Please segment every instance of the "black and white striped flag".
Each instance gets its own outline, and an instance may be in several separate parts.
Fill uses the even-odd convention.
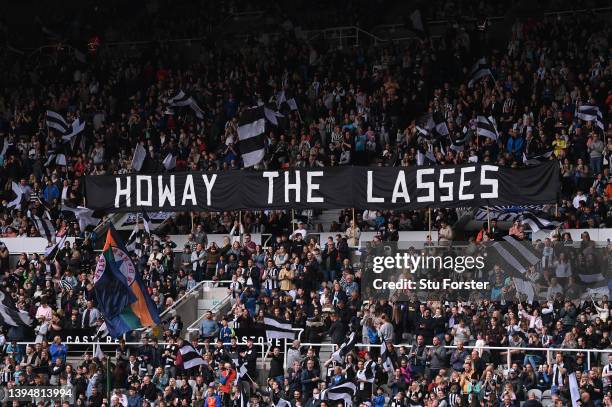
[[[550,158],[553,154],[553,150],[551,149],[543,153],[534,155],[529,155],[525,153],[523,153],[523,164],[528,165],[526,166],[534,165],[538,165],[545,161],[549,160]]]
[[[266,334],[267,339],[282,339],[295,340],[295,332],[292,328],[292,324],[285,320],[271,316],[264,316],[264,323]]]
[[[12,201],[7,204],[7,208],[11,208],[16,207],[20,205],[23,199],[25,193],[21,185],[13,181],[12,184],[12,189],[13,193],[17,196]]]
[[[85,122],[81,122],[79,118],[74,119],[74,121],[69,125],[64,118],[60,114],[50,110],[47,110],[45,116],[45,122],[48,128],[52,128],[58,131],[62,136],[62,140],[66,142],[71,141],[73,138],[75,136],[84,130],[85,126]]]
[[[244,110],[239,118],[238,135],[238,148],[242,157],[245,167],[251,167],[258,164],[263,160],[265,153],[265,138],[266,120],[265,107],[261,106]]]
[[[14,144],[10,143],[7,137],[3,137],[0,141],[2,144],[2,148],[0,148],[0,157],[6,157],[7,152],[9,148]]]
[[[468,144],[470,139],[470,133],[468,128],[464,126],[461,133],[449,134],[449,136],[451,143],[450,149],[457,151],[464,151],[466,144]]]
[[[529,267],[537,264],[541,259],[536,250],[530,242],[522,242],[511,236],[504,236],[502,241],[495,242],[490,248],[489,255],[490,253],[494,264],[498,265],[506,272],[515,275],[521,275],[525,273]]]
[[[246,376],[247,376],[248,372],[247,366],[246,364],[246,360],[243,360],[239,365],[237,368],[237,379],[241,379]]]
[[[69,133],[71,129],[70,125],[66,121],[60,114],[50,110],[46,110],[45,120],[47,127],[55,129],[63,135]]]
[[[65,244],[67,237],[67,233],[65,233],[61,236],[56,236],[61,238],[57,239],[56,238],[56,243],[46,248],[45,253],[45,257],[48,258],[54,259],[58,250],[65,246]]]
[[[194,98],[188,95],[184,91],[180,90],[178,94],[168,100],[167,103],[172,107],[182,107],[187,106],[191,108],[199,119],[204,119],[204,112],[197,103]]]
[[[96,226],[102,218],[95,217],[93,210],[82,206],[72,207],[65,205],[61,205],[61,212],[72,212],[79,224],[80,230],[83,231],[85,230],[87,226]]]
[[[380,355],[382,362],[382,366],[383,370],[388,372],[392,372],[394,369],[393,363],[389,354],[386,341],[382,341],[384,342],[381,345],[381,350]]]
[[[134,170],[139,171],[140,171],[142,167],[147,156],[147,152],[144,146],[140,143],[138,143],[135,149],[133,158],[132,163],[131,165]]]
[[[536,295],[535,288],[532,282],[528,280],[522,279],[517,277],[513,277],[512,279],[517,292],[518,293],[526,296],[526,301],[530,304],[532,304]]]
[[[434,124],[434,128],[437,134],[441,136],[447,136],[449,135],[449,131],[446,120],[442,113],[438,111],[433,113],[432,117]]]
[[[321,400],[343,400],[346,407],[352,406],[352,401],[356,394],[357,389],[355,384],[351,382],[346,381],[333,386],[326,389],[322,391],[321,396]]]
[[[298,109],[297,103],[294,97],[286,91],[282,90],[276,94],[276,100],[277,108],[280,112],[297,111]]]
[[[45,237],[49,242],[53,242],[55,238],[56,232],[55,228],[52,221],[50,219],[46,219],[33,215],[32,218],[33,222],[39,233],[41,237]]]
[[[136,213],[136,221],[132,232],[126,242],[126,249],[130,252],[135,252],[140,255],[141,244],[140,240],[144,233],[150,234],[152,225],[151,221],[147,213],[144,211],[140,214]],[[142,219],[143,228],[140,227],[140,219]]]
[[[17,309],[12,299],[4,292],[0,289],[0,325],[8,325],[16,327],[28,327],[32,324],[32,320],[28,313]]]
[[[182,362],[183,369],[189,369],[205,364],[205,362],[203,358],[191,344],[186,341],[183,346],[179,350],[180,358]]]
[[[468,83],[468,87],[472,88],[477,81],[484,77],[488,76],[492,76],[492,72],[491,72],[489,64],[487,62],[485,57],[481,57],[475,64],[472,69],[470,73],[470,79]]]
[[[513,221],[519,217],[521,213],[528,211],[531,212],[540,212],[544,210],[544,205],[513,205],[503,206],[500,205],[496,206],[488,206],[489,213],[487,217],[487,207],[479,207],[474,216],[474,220],[483,221],[487,220],[488,216],[491,219],[495,219],[499,221]]]
[[[561,225],[561,222],[551,220],[544,214],[537,214],[529,211],[521,212],[520,218],[521,222],[530,226],[530,229],[534,232],[544,229],[552,230],[556,228]]]
[[[244,385],[240,387],[241,396],[240,399],[240,407],[250,407],[250,403],[248,391],[249,391],[249,386],[244,386]]]
[[[370,378],[374,379],[375,377],[377,366],[376,362],[373,360],[370,360],[366,361],[364,366],[366,370],[366,376],[369,380]]]
[[[151,227],[152,225],[151,220],[149,216],[146,211],[142,211],[142,215],[144,230],[145,228],[146,233],[150,234],[151,232]]]
[[[164,159],[162,163],[165,169],[169,171],[170,170],[175,168],[176,166],[176,160],[177,162],[176,156],[174,156],[170,151]]]
[[[339,349],[334,352],[331,356],[333,360],[340,363],[343,362],[344,358],[355,346],[358,340],[357,336],[355,332],[351,332],[350,334],[340,346]]]
[[[417,129],[427,138],[427,134],[432,135],[447,136],[449,135],[449,131],[446,120],[444,116],[439,110],[435,112],[426,114],[419,119],[420,123],[423,128],[417,126]]]
[[[292,407],[292,404],[288,401],[282,398],[280,398],[274,405],[274,407]]]
[[[477,115],[477,135],[489,138],[495,140],[497,140],[499,136],[496,125],[495,119],[491,116],[487,117],[482,115]]]
[[[595,122],[596,126],[600,128],[603,131],[605,131],[605,128],[603,120],[603,116],[601,111],[599,107],[595,105],[583,105],[578,107],[577,116],[580,120]]]

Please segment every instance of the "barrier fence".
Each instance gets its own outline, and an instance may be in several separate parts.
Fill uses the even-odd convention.
[[[555,354],[559,352],[564,353],[586,353],[587,359],[587,369],[591,370],[591,365],[593,361],[592,354],[599,355],[603,355],[612,353],[612,349],[586,349],[564,348],[521,347],[503,346],[482,346],[466,345],[462,347],[467,350],[497,351],[506,352],[506,364],[508,369],[512,364],[512,356],[511,351],[517,350],[522,353],[528,354],[530,352],[546,352],[546,363],[550,364],[553,359]],[[338,346],[332,343],[300,343],[300,348],[317,347],[321,349],[326,348],[330,348],[330,354],[337,350]],[[380,349],[381,344],[356,344],[354,348],[365,348],[369,351],[374,348]],[[283,348],[285,367],[287,363],[287,351],[291,344],[286,340]],[[403,347],[410,349],[413,344],[406,343],[394,345],[395,348]],[[602,362],[603,358],[599,361],[595,360],[594,365],[604,365],[607,361]],[[452,350],[457,348],[457,346],[448,345],[443,348]],[[426,345],[426,348],[433,348],[433,345]]]

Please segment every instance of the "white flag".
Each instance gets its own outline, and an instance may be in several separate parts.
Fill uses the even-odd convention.
[[[166,170],[170,170],[176,167],[176,157],[173,156],[172,153],[168,153],[168,154],[165,158],[162,163],[166,169]]]
[[[146,157],[147,152],[146,151],[142,144],[138,143],[135,149],[135,150],[132,162],[132,168],[137,171],[140,171],[142,167]]]

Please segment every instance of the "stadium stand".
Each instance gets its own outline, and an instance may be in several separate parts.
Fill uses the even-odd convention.
[[[612,368],[609,284],[612,267],[612,53],[609,5],[605,2],[513,2],[433,1],[417,6],[360,1],[338,4],[298,1],[294,5],[263,6],[255,2],[172,2],[159,0],[142,7],[130,2],[70,2],[64,10],[45,3],[33,18],[26,1],[1,21],[0,132],[0,317],[1,387],[63,385],[75,392],[70,406],[396,406],[459,407],[612,406]],[[246,108],[262,104],[283,112],[283,122],[262,137],[263,160],[253,163],[254,170],[308,168],[350,165],[387,166],[448,166],[477,162],[516,168],[554,160],[562,172],[562,190],[556,205],[390,211],[354,208],[320,211],[285,210],[116,214],[88,211],[83,179],[91,175],[251,169],[239,150],[238,122]],[[498,263],[488,263],[489,298],[477,300],[377,301],[360,292],[360,283],[379,247],[392,241],[408,247],[415,241],[442,253],[461,242],[474,253],[508,237],[529,243],[539,262],[529,267],[529,281],[544,291],[544,301],[521,301],[516,283]],[[94,287],[94,273],[110,222],[116,226],[162,321],[157,327],[136,329],[117,340],[108,336]],[[593,275],[595,264],[602,273],[599,290],[579,301],[584,275]]]

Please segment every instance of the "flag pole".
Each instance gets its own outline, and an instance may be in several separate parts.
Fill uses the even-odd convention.
[[[352,239],[355,243],[355,246],[359,246],[359,242],[357,241],[356,240],[355,231],[356,225],[355,212],[355,208],[352,208],[352,224],[351,229],[352,235]]]
[[[487,232],[490,233],[490,210],[489,206],[486,207],[487,215]]]
[[[292,230],[294,234],[295,232],[295,211],[293,208],[291,211],[292,226]]]
[[[239,214],[239,223],[238,228],[239,226],[238,232],[239,230],[239,237],[240,245],[242,246],[243,241],[242,226],[242,212],[240,209]]]
[[[106,373],[107,381],[106,379],[107,389],[107,399],[110,406],[111,392],[111,387],[110,368],[110,356],[107,356],[106,361]]]
[[[190,212],[191,218],[191,233],[195,232],[194,231],[194,215],[193,211]]]
[[[428,228],[430,241],[433,241],[432,234],[432,221],[431,216],[432,216],[430,207],[428,207]]]

